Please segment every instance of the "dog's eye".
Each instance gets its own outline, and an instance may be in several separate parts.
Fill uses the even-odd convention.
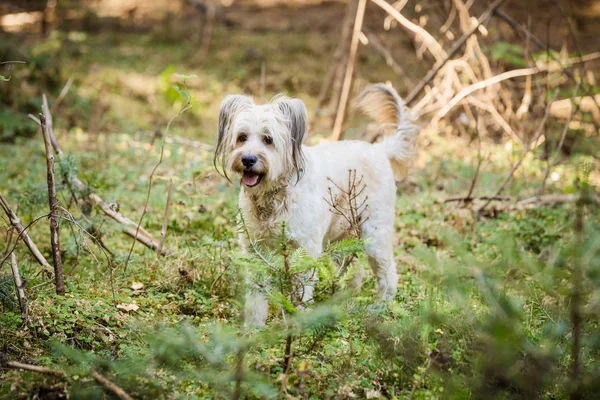
[[[245,134],[240,134],[238,137],[238,142],[246,142],[247,140],[247,135]]]
[[[265,136],[263,139],[264,144],[268,145],[272,145],[273,144],[273,140],[271,136]]]

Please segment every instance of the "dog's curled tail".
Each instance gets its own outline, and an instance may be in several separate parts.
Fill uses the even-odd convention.
[[[406,162],[410,160],[416,156],[416,151],[415,144],[420,128],[415,124],[410,116],[403,100],[393,88],[387,85],[380,83],[368,87],[361,92],[356,100],[356,107],[373,119],[384,128],[389,127],[394,128],[394,134],[384,137],[383,141],[376,144],[382,148],[390,161],[397,179],[404,174]]]

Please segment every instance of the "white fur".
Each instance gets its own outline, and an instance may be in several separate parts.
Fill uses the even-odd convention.
[[[346,219],[332,212],[328,200],[330,187],[335,197],[340,192],[331,181],[347,189],[349,170],[355,170],[358,178],[362,177],[366,187],[358,202],[367,198],[368,208],[365,212],[367,219],[362,226],[362,236],[370,265],[375,275],[379,293],[382,298],[393,298],[397,288],[397,275],[393,252],[396,187],[391,161],[406,161],[413,153],[412,148],[418,128],[404,118],[404,105],[394,90],[384,85],[375,85],[366,90],[360,100],[363,110],[365,101],[369,104],[367,113],[379,119],[372,111],[378,107],[373,102],[386,102],[380,106],[388,109],[391,101],[396,112],[396,132],[376,145],[360,141],[343,141],[326,143],[312,147],[299,146],[306,131],[306,111],[301,101],[279,97],[267,105],[257,105],[247,96],[226,97],[222,106],[218,149],[215,161],[221,160],[225,169],[240,173],[240,156],[247,154],[255,155],[260,159],[257,168],[265,176],[256,187],[241,186],[239,204],[251,241],[259,241],[264,246],[273,246],[281,234],[281,224],[285,221],[286,233],[294,245],[302,247],[313,257],[318,257],[326,244],[348,238],[349,225]],[[263,293],[252,293],[246,301],[245,323],[251,325],[263,325],[267,315],[268,304]],[[312,299],[312,282],[308,286],[303,300]],[[244,233],[239,239],[244,247],[249,246],[248,239]],[[240,134],[246,135],[247,139],[244,143],[236,141]],[[264,140],[265,134],[272,138],[273,144],[267,145]],[[298,151],[292,151],[295,144]]]

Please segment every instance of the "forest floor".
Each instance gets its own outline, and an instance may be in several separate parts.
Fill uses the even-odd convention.
[[[242,389],[253,396],[285,396],[303,398],[439,398],[450,392],[458,398],[474,395],[488,386],[473,383],[474,370],[484,362],[478,354],[481,338],[491,334],[484,324],[494,306],[483,290],[470,281],[452,293],[465,268],[479,267],[512,296],[520,334],[530,343],[542,346],[550,322],[568,324],[568,316],[555,311],[556,304],[539,284],[534,270],[520,270],[521,263],[544,263],[556,244],[574,239],[575,204],[529,208],[515,206],[517,200],[535,195],[547,165],[537,150],[528,155],[503,194],[512,199],[490,204],[481,216],[473,211],[484,203],[443,202],[448,198],[467,195],[479,160],[472,139],[451,135],[446,128],[422,132],[419,159],[398,187],[394,250],[400,276],[397,298],[383,310],[373,308],[374,282],[369,273],[362,290],[343,302],[344,314],[330,327],[296,334],[291,369],[282,370],[286,335],[248,335],[258,342],[245,356],[247,375]],[[103,398],[89,375],[90,367],[102,371],[135,398],[228,398],[235,392],[236,348],[246,335],[240,333],[240,281],[236,222],[238,184],[228,182],[214,170],[211,150],[180,143],[164,143],[164,160],[155,177],[143,226],[158,237],[161,228],[169,180],[175,182],[166,245],[174,254],[161,258],[138,243],[126,268],[132,238],[121,234],[118,225],[97,212],[77,209],[65,184],[59,187],[59,201],[70,208],[80,226],[60,222],[68,294],[59,297],[22,244],[16,248],[18,262],[26,281],[32,325],[24,328],[17,306],[5,303],[0,319],[3,358],[65,370],[69,379],[12,370],[1,371],[0,398],[61,398],[67,390],[72,398]],[[197,38],[183,35],[178,19],[154,27],[152,32],[56,31],[45,41],[3,39],[2,44],[38,64],[24,83],[16,72],[11,81],[26,107],[39,108],[40,87],[46,87],[52,105],[69,76],[74,78],[73,87],[53,113],[57,137],[68,157],[57,164],[59,172],[74,173],[132,220],[139,221],[147,194],[150,173],[160,157],[162,136],[157,136],[185,102],[172,85],[182,80],[177,74],[196,75],[185,80],[193,106],[173,122],[168,135],[213,144],[220,101],[226,94],[244,92],[268,98],[282,90],[304,100],[311,116],[338,37],[332,32],[235,30],[217,24],[207,57],[199,61]],[[25,131],[29,136],[0,144],[0,190],[26,224],[47,211],[44,144],[35,123],[20,115],[5,116],[3,130]],[[510,144],[484,140],[480,150],[485,158],[473,194],[492,196],[521,154]],[[545,193],[569,194],[577,191],[578,164],[593,163],[590,181],[597,190],[600,186],[599,160],[577,154],[555,167]],[[364,51],[360,57],[356,86],[379,81],[399,81],[377,54]],[[50,259],[49,223],[45,217],[29,230],[42,252]],[[101,249],[78,229],[88,223],[97,227],[106,248],[115,255],[109,263]],[[347,137],[359,137],[368,121],[350,111]],[[327,116],[314,125],[310,141],[317,142],[330,133]],[[516,365],[505,373],[534,381],[535,368]],[[561,398],[564,393],[559,381],[544,386],[543,398]],[[322,293],[314,309],[337,302],[336,297]],[[272,308],[269,321],[272,327],[282,323],[279,310]],[[594,369],[594,357],[586,357],[583,369]],[[589,226],[600,224],[598,213],[589,215]],[[358,255],[357,268],[369,269],[363,256]],[[500,379],[491,379],[494,390],[504,390]],[[193,347],[209,346],[213,359],[201,351]],[[375,317],[385,332],[369,326]],[[525,383],[510,393],[528,393]],[[264,89],[260,77],[264,60],[266,69]],[[470,257],[460,258],[458,248],[466,249]],[[7,266],[1,267],[0,277],[10,275]],[[415,64],[408,74],[421,74]],[[567,370],[568,356],[560,368]]]

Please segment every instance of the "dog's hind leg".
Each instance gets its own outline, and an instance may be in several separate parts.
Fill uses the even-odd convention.
[[[389,300],[394,298],[397,289],[398,275],[396,269],[396,265],[393,254],[393,227],[386,229],[385,226],[375,226],[371,224],[363,226],[363,237],[365,244],[365,251],[368,257],[369,264],[376,278],[378,294],[381,299]]]

